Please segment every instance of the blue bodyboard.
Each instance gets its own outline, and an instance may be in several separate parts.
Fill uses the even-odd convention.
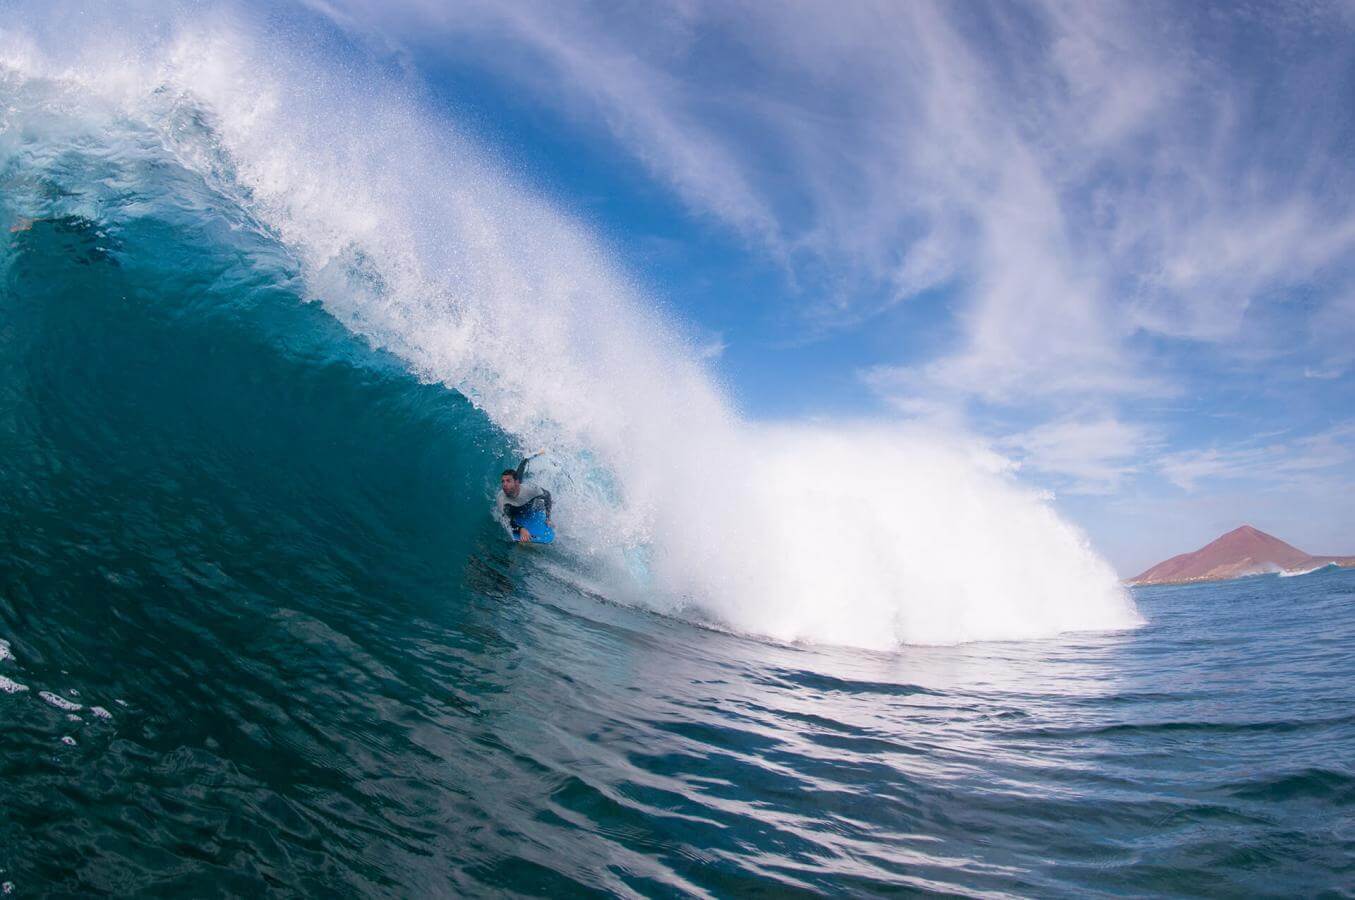
[[[546,523],[546,517],[544,511],[538,509],[520,517],[514,517],[511,521],[513,532],[511,539],[513,543],[523,543],[517,536],[517,530],[525,527],[531,536],[531,544],[543,544],[552,543],[556,537],[552,527]]]

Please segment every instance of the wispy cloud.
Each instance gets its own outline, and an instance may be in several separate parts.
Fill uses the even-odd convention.
[[[1207,482],[1230,481],[1248,481],[1267,489],[1284,488],[1349,465],[1355,457],[1351,442],[1355,442],[1355,423],[1345,423],[1318,433],[1282,441],[1248,442],[1230,446],[1188,450],[1164,455],[1156,463],[1156,468],[1171,482],[1186,491],[1195,491]]]
[[[1046,423],[999,441],[999,448],[1015,457],[1024,470],[1054,476],[1066,492],[1078,494],[1112,494],[1127,480],[1142,470],[1144,457],[1161,444],[1161,439],[1150,428],[1121,421],[1109,414],[1080,419],[1068,419]]]
[[[723,334],[718,332],[707,335],[701,339],[696,348],[697,355],[706,360],[717,359],[723,355],[728,348],[728,344]]]

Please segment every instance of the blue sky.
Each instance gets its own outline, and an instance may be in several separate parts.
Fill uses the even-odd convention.
[[[1355,185],[1355,4],[795,2],[515,3],[308,0],[298,13],[303,25],[323,24],[425,95],[519,178],[600,234],[626,269],[688,327],[738,404],[751,418],[929,418],[980,435],[1020,466],[1022,479],[1044,488],[1126,575],[1247,521],[1313,552],[1355,552]]]

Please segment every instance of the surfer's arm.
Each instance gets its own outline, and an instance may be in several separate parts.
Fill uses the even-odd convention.
[[[516,479],[520,482],[524,480],[526,469],[530,460],[545,453],[544,449],[533,453],[522,459],[516,470]]]

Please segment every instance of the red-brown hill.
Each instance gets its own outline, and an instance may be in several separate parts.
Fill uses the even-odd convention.
[[[1243,525],[1194,552],[1179,555],[1158,564],[1129,580],[1128,584],[1158,584],[1231,579],[1269,572],[1301,572],[1332,564],[1355,568],[1355,556],[1314,556],[1249,525]]]

